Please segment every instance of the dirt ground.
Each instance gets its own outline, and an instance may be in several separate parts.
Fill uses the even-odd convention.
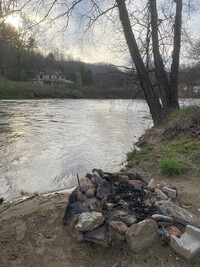
[[[156,266],[167,267],[186,267],[193,266],[200,267],[200,254],[189,262],[184,261],[171,250],[169,246],[160,239],[156,244],[138,254],[131,253],[125,245],[113,246],[108,248],[104,248],[94,244],[86,243],[77,243],[72,239],[66,229],[62,224],[62,220],[68,197],[68,194],[58,194],[42,196],[37,196],[32,199],[29,199],[20,203],[15,203],[9,206],[4,204],[0,206],[0,267],[78,267],[94,267],[152,267]],[[185,205],[191,205],[196,204],[191,197],[193,194],[194,185],[186,197]],[[195,195],[198,199],[199,204],[200,196]]]

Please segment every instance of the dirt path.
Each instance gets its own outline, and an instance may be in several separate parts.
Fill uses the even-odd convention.
[[[67,195],[63,194],[59,194],[44,197],[40,196],[12,206],[3,211],[3,205],[0,211],[0,267],[73,267],[77,266],[84,267],[150,267],[158,266],[165,267],[196,267],[200,266],[200,256],[196,257],[192,262],[185,262],[180,258],[167,246],[161,240],[152,247],[144,250],[141,254],[132,254],[126,246],[114,246],[107,248],[103,248],[94,244],[86,243],[77,243],[70,237],[62,223],[62,219],[67,200]]]

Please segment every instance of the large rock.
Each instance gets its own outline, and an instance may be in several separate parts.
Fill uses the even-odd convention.
[[[155,189],[156,198],[159,200],[168,200],[169,199],[167,195],[159,189]]]
[[[185,226],[187,225],[191,225],[200,228],[200,219],[193,214],[181,207],[171,202],[167,202],[161,201],[163,202],[159,202],[159,208],[162,210],[165,215],[170,216],[175,220],[173,221],[180,223]]]
[[[94,188],[89,188],[91,189],[87,190],[86,194],[87,198],[91,198],[95,197],[96,193],[96,189]]]
[[[99,227],[94,229],[94,230],[84,233],[84,240],[89,241],[102,246],[104,247],[108,247],[110,243],[109,232],[108,232],[106,227],[105,226],[101,226]]]
[[[157,224],[154,220],[150,219],[146,219],[148,220],[144,220],[137,224],[133,224],[126,232],[126,240],[130,249],[134,252],[138,252],[154,243],[157,240],[158,236],[158,228]]]
[[[104,220],[105,220],[103,214],[99,212],[83,212],[79,217],[78,222],[75,228],[80,231],[84,232],[92,230],[103,224]]]
[[[135,188],[141,187],[144,183],[142,181],[138,180],[130,180],[129,179],[128,184],[134,187]]]
[[[89,189],[94,188],[95,188],[95,184],[88,178],[86,177],[84,177],[80,179],[81,192],[82,191],[84,193],[86,193]]]
[[[177,195],[177,191],[173,189],[166,187],[168,186],[163,186],[165,187],[162,187],[162,190],[169,198],[174,199],[175,199]]]
[[[122,220],[122,217],[126,216],[130,213],[126,210],[122,209],[116,209],[118,210],[114,210],[108,213],[105,217],[106,223],[110,223],[112,221],[117,221]]]
[[[111,237],[117,240],[121,240],[121,241],[125,240],[125,234],[128,228],[126,224],[121,221],[113,221],[109,223],[109,230]]]

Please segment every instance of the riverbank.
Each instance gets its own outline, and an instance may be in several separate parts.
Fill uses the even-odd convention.
[[[168,184],[172,184],[181,191],[182,191],[181,198],[182,205],[200,217],[200,196],[199,192],[200,184],[200,106],[192,106],[175,112],[171,114],[166,123],[162,126],[148,130],[146,132],[135,145],[140,148],[127,153],[127,169],[130,170],[141,173],[149,179],[154,178],[159,182]]]
[[[0,266],[18,266],[23,267],[32,266],[73,267],[77,266],[82,267],[104,266],[113,267],[130,267],[134,266],[141,267],[157,266],[170,267],[197,267],[200,263],[198,254],[191,262],[186,262],[177,255],[160,239],[155,245],[141,253],[135,254],[129,251],[127,247],[113,246],[107,248],[103,248],[94,244],[86,243],[76,243],[68,234],[65,227],[62,226],[62,220],[68,197],[67,194],[62,193],[58,194],[41,196],[34,196],[22,203],[1,206],[0,229],[1,238],[0,245]],[[128,169],[141,174],[147,178],[155,178],[157,182],[165,182],[175,186],[181,191],[181,205],[186,209],[200,217],[200,197],[199,193],[200,183],[200,142],[199,138],[200,128],[200,107],[195,107],[173,114],[167,123],[163,126],[150,129],[142,136],[136,145],[142,149],[139,151],[135,150],[128,154]],[[175,164],[168,161],[166,165],[161,165],[162,159],[174,159]],[[186,163],[181,165],[179,160]]]
[[[5,80],[0,80],[0,99],[37,99],[54,98],[58,98],[62,99],[66,98],[75,99],[133,99],[136,92],[129,88],[123,89],[125,88],[108,88],[106,87],[100,88],[93,86],[80,88],[80,89],[75,86],[77,85],[67,85],[64,87],[57,86],[54,87],[49,85],[35,84],[25,82],[21,82]],[[141,93],[136,97],[143,98]]]

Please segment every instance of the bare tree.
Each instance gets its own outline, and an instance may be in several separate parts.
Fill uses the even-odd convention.
[[[26,0],[32,4],[37,14],[43,9],[43,15],[37,23],[46,22],[51,24],[56,22],[60,19],[65,18],[65,27],[69,25],[70,18],[74,16],[81,23],[79,28],[86,29],[82,31],[84,36],[86,31],[93,28],[98,21],[102,19],[102,23],[107,24],[110,20],[114,24],[117,17],[119,18],[122,26],[124,36],[132,59],[138,74],[141,86],[143,91],[155,125],[162,123],[164,121],[166,114],[175,108],[179,108],[178,99],[178,75],[179,65],[180,47],[182,20],[182,0],[170,0],[171,5],[175,6],[175,12],[174,19],[168,20],[168,22],[171,26],[174,35],[173,39],[173,43],[169,45],[173,53],[171,58],[172,60],[170,76],[168,70],[166,70],[165,61],[164,57],[160,48],[165,41],[163,36],[161,36],[161,28],[163,24],[159,17],[157,4],[157,0],[147,0],[145,5],[149,8],[147,18],[148,24],[146,28],[146,47],[142,49],[147,52],[146,61],[142,54],[140,44],[143,43],[139,37],[137,32],[138,28],[132,21],[133,16],[137,23],[142,25],[143,23],[140,17],[135,15],[137,1],[113,0],[108,1],[92,0],[88,1],[84,0],[71,0],[67,1],[61,0]],[[149,75],[149,66],[146,62],[150,60],[150,55],[148,52],[151,45],[152,47],[156,81],[159,89],[159,95]],[[161,96],[161,104],[159,99]]]

